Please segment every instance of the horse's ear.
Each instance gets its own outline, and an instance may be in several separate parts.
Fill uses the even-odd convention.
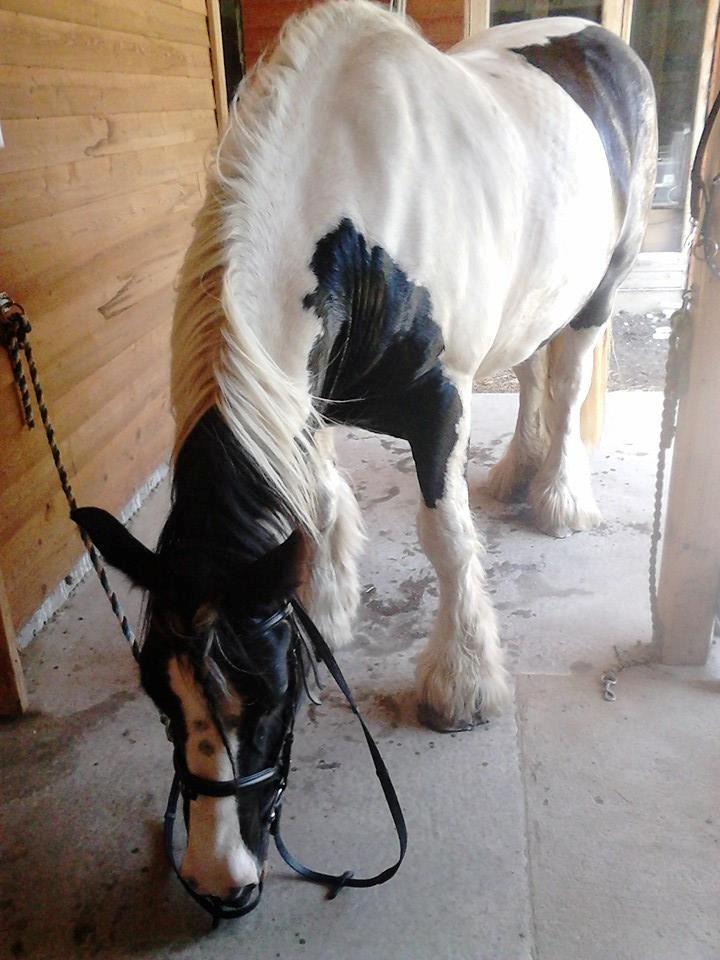
[[[153,592],[157,591],[162,583],[161,563],[157,555],[138,540],[113,516],[103,509],[92,507],[76,508],[71,513],[71,518],[90,538],[108,563],[127,575],[136,585]]]
[[[287,598],[296,589],[301,579],[301,565],[304,548],[304,540],[299,531],[294,531],[287,540],[253,563],[248,570],[248,586],[258,600],[265,602],[276,601]]]

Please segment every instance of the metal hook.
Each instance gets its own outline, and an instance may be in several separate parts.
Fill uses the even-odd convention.
[[[604,686],[603,697],[607,702],[614,702],[616,699],[616,692],[612,689],[617,683],[617,675],[612,671],[608,671],[602,675],[601,682]]]

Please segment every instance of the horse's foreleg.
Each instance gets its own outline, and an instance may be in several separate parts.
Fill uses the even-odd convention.
[[[441,462],[426,445],[413,446],[424,501],[418,513],[418,529],[421,545],[434,566],[438,576],[440,597],[437,617],[429,642],[418,660],[417,677],[420,718],[431,726],[448,730],[464,728],[477,722],[480,711],[484,716],[499,712],[510,699],[494,609],[484,585],[484,574],[481,563],[482,548],[477,536],[470,511],[464,471],[470,424],[471,384],[462,393],[463,412],[457,427],[457,440],[446,462]],[[440,498],[427,497],[427,490],[442,491]]]
[[[529,497],[539,529],[551,535],[562,537],[573,531],[589,529],[600,523],[601,518],[592,489],[589,458],[581,437],[580,412],[591,382],[593,363],[593,350],[603,327],[594,326],[578,330],[568,326],[558,337],[549,371],[549,386],[545,405],[547,426],[550,434],[550,446],[544,463],[531,482]]]
[[[324,455],[322,472],[318,479],[318,520],[319,538],[313,549],[309,587],[305,594],[310,613],[318,628],[331,646],[337,648],[347,644],[352,637],[353,625],[359,602],[359,582],[357,570],[357,558],[365,538],[359,506],[352,490],[335,466],[332,435],[329,428],[318,435],[318,444]]]
[[[502,459],[491,469],[487,483],[487,490],[495,499],[506,502],[522,499],[527,492],[528,486],[542,465],[548,452],[549,438],[545,422],[544,401],[547,370],[547,348],[541,348],[525,361],[513,368],[519,382],[519,406],[515,433]]]

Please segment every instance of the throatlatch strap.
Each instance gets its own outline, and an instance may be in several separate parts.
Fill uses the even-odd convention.
[[[407,828],[397,795],[382,757],[361,715],[346,681],[329,647],[300,602],[294,598],[292,605],[302,627],[306,631],[319,661],[325,664],[360,724],[374,764],[374,768],[390,811],[397,834],[400,853],[396,862],[376,875],[366,878],[356,878],[350,870],[340,875],[332,875],[313,870],[305,866],[292,855],[282,840],[280,832],[280,805],[277,809],[275,818],[271,828],[278,851],[285,862],[298,874],[309,881],[327,886],[330,900],[334,898],[343,887],[366,888],[384,883],[392,878],[398,870],[404,858],[407,847]]]

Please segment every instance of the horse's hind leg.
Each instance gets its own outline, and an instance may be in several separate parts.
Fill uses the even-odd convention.
[[[464,471],[470,427],[471,382],[467,382],[459,392],[461,404],[444,410],[441,402],[423,424],[424,438],[415,443],[411,442],[423,499],[418,516],[418,531],[421,544],[437,573],[439,584],[439,609],[431,636],[418,661],[417,678],[420,718],[432,727],[448,730],[464,728],[477,722],[479,710],[485,715],[498,712],[510,699],[493,606],[485,588],[481,561],[482,549],[474,528]]]
[[[487,492],[496,499],[505,502],[522,499],[526,494],[529,484],[544,462],[549,446],[549,436],[546,428],[544,402],[547,371],[547,348],[543,347],[538,350],[525,361],[513,368],[519,382],[519,406],[515,433],[502,458],[491,470],[487,482]]]
[[[593,350],[604,328],[603,324],[577,329],[569,325],[552,343],[553,354],[548,366],[548,380],[545,404],[545,418],[550,437],[550,446],[544,463],[531,482],[529,496],[538,529],[553,536],[563,537],[574,531],[589,529],[600,523],[601,517],[592,491],[589,458],[581,436],[580,417],[581,409],[591,383],[593,367]]]
[[[334,444],[331,429],[325,429],[317,435],[316,442],[323,455],[323,466],[318,481],[318,521],[319,537],[313,552],[309,587],[306,598],[314,621],[331,646],[340,647],[348,643],[352,637],[353,625],[359,602],[359,582],[357,568],[357,558],[365,538],[359,506],[352,490],[335,465],[334,456]]]

